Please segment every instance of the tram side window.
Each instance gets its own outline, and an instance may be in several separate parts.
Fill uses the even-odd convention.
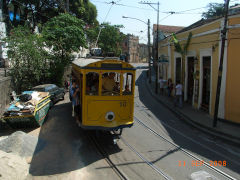
[[[99,74],[95,72],[90,72],[86,74],[86,95],[98,95],[99,79]]]
[[[123,90],[122,94],[125,95],[131,95],[132,93],[132,91],[133,87],[132,89],[133,78],[133,74],[131,73],[124,73],[123,76]]]
[[[120,73],[110,72],[108,73],[104,73],[102,76],[102,95],[107,96],[115,96],[120,95]]]

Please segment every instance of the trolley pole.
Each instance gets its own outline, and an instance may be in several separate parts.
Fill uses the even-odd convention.
[[[213,127],[216,127],[217,125],[218,116],[219,104],[220,95],[221,85],[222,76],[223,62],[224,54],[225,44],[227,28],[228,13],[229,1],[231,0],[225,0],[225,11],[224,26],[222,32],[222,37],[221,50],[219,66],[218,74],[217,89],[216,93],[215,108],[214,114]]]
[[[148,56],[149,70],[149,84],[151,84],[151,59],[150,44],[150,19],[148,19]]]

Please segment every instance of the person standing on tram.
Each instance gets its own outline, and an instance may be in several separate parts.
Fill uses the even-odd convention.
[[[79,121],[80,115],[80,90],[76,82],[76,80],[73,80],[72,83],[71,91],[70,91],[72,99],[72,104],[75,120],[76,118],[76,123],[77,123],[79,127],[80,125],[80,119]]]

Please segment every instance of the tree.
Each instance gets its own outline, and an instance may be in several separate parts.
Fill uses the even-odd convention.
[[[97,10],[95,5],[93,4],[88,0],[72,0],[69,5],[70,12],[71,14],[76,16],[77,18],[81,19],[89,25],[93,25],[93,24],[97,25],[98,23],[96,19],[97,15]]]
[[[47,22],[43,28],[42,35],[45,40],[46,44],[49,48],[54,56],[54,58],[51,62],[51,67],[53,72],[55,72],[56,73],[52,73],[52,78],[57,84],[61,84],[61,79],[64,71],[64,67],[65,67],[70,63],[71,59],[71,53],[75,51],[79,51],[80,47],[86,47],[85,37],[83,29],[83,21],[69,14],[65,13],[64,14],[60,14],[60,15],[51,19]]]
[[[90,42],[95,43],[97,39],[97,36],[100,30],[101,27],[102,29],[99,38],[98,43],[98,47],[102,49],[103,53],[105,54],[109,52],[114,52],[115,56],[117,56],[119,55],[121,50],[120,45],[124,37],[124,34],[120,32],[120,28],[124,28],[123,27],[122,25],[111,25],[108,23],[104,23],[99,26],[91,28],[87,30],[87,34],[90,41]]]
[[[217,17],[220,17],[224,15],[224,4],[220,3],[210,3],[208,6],[208,11],[203,13],[202,16],[205,20],[206,19]]]
[[[62,13],[66,12],[65,0],[48,0],[50,1],[42,0],[3,0],[3,10],[4,20],[7,25],[8,32],[10,32],[11,28],[16,27],[19,25],[23,25],[27,24],[34,30],[36,26],[40,27],[53,17],[57,16]],[[70,4],[70,14],[85,21],[88,24],[96,24],[98,23],[96,19],[97,13],[96,6],[92,4],[89,0],[73,0],[69,2]],[[13,20],[11,23],[9,20],[9,10],[13,11]],[[20,21],[16,21],[17,14],[20,18]]]
[[[17,93],[20,93],[21,91],[29,89],[38,84],[46,82],[49,76],[47,72],[48,67],[49,55],[45,49],[43,40],[40,35],[32,34],[29,28],[21,26],[17,27],[19,28],[14,28],[11,32],[9,36],[5,39],[8,45],[8,57],[11,63],[11,67],[9,73],[12,78],[13,87]]]

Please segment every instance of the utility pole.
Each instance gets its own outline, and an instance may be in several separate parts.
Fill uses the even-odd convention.
[[[148,19],[148,56],[149,70],[149,84],[151,84],[151,59],[150,44],[150,19]]]
[[[155,75],[156,73],[155,82],[155,92],[157,95],[158,91],[158,78],[159,74],[158,69],[158,41],[159,37],[158,39],[159,33],[159,2],[157,3],[141,2],[138,3],[143,4],[147,4],[152,7],[156,12],[157,10],[157,36],[155,44],[156,55],[155,60]],[[157,9],[152,6],[153,5],[157,5],[158,7]]]
[[[222,37],[221,50],[219,66],[218,75],[217,89],[216,93],[215,108],[214,114],[213,127],[216,127],[217,125],[218,114],[219,106],[220,93],[221,87],[222,74],[223,64],[224,54],[225,44],[227,28],[228,13],[229,3],[230,0],[225,0],[225,11],[224,26],[222,32]]]

